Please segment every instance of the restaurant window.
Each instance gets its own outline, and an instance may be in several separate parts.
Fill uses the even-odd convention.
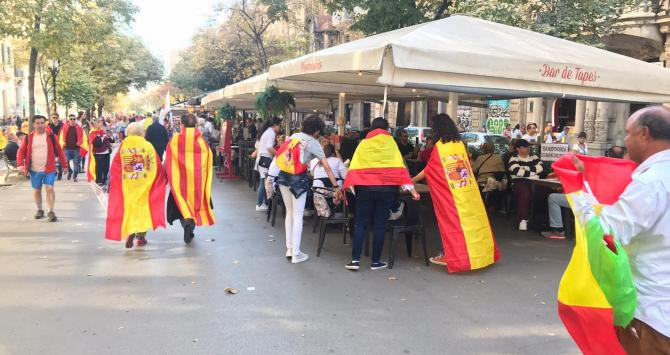
[[[575,126],[576,106],[576,100],[572,99],[557,99],[554,108],[554,119],[553,123],[556,128],[560,131],[563,127],[568,126]]]

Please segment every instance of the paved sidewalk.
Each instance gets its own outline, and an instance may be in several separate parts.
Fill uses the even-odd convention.
[[[537,234],[515,232],[507,221],[495,220],[494,226],[502,254],[500,263],[486,270],[450,276],[445,269],[434,266],[426,267],[419,258],[408,258],[401,246],[394,270],[348,272],[343,267],[350,256],[350,246],[342,245],[341,234],[330,234],[320,259],[315,256],[316,240],[308,221],[302,243],[311,260],[298,266],[285,262],[282,220],[273,229],[265,221],[265,215],[252,211],[256,195],[242,182],[214,182],[213,197],[217,222],[214,227],[196,230],[196,239],[188,247],[183,244],[180,226],[148,234],[149,246],[126,251],[121,244],[103,240],[105,213],[87,184],[64,181],[56,184],[58,222],[35,221],[30,187],[26,182],[0,190],[0,284],[4,287],[0,297],[0,354],[434,354],[578,354],[578,350],[562,326],[556,312],[557,284],[571,254],[571,242],[542,240]],[[434,231],[428,234],[434,251],[440,243]],[[237,288],[238,295],[225,294],[225,287]]]

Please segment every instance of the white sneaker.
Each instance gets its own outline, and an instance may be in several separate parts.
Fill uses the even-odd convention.
[[[263,204],[259,206],[256,206],[256,212],[266,212],[268,210],[268,206],[265,204]]]
[[[309,256],[307,254],[300,252],[299,254],[295,255],[292,256],[292,258],[291,262],[294,264],[300,263],[308,260]]]
[[[522,231],[527,231],[527,220],[521,220],[519,226],[519,230]]]
[[[292,256],[292,250],[287,248],[286,255],[285,253],[286,258],[292,258],[293,254]]]

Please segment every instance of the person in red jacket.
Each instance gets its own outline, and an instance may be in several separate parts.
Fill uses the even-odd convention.
[[[29,134],[26,138],[22,140],[17,156],[17,166],[20,172],[30,177],[31,183],[34,190],[34,199],[38,209],[34,219],[42,219],[45,215],[42,205],[42,186],[45,185],[47,202],[47,206],[49,210],[47,217],[50,222],[55,222],[57,218],[54,211],[55,197],[54,184],[56,177],[56,159],[60,160],[62,166],[67,163],[64,153],[54,134],[46,131],[46,117],[38,115],[33,118],[33,125],[34,131]]]
[[[77,177],[80,171],[81,165],[80,161],[81,157],[81,148],[86,146],[87,142],[85,141],[83,128],[77,123],[77,119],[74,114],[70,114],[68,118],[68,122],[64,125],[60,131],[59,138],[59,144],[65,149],[66,163],[64,166],[68,166],[70,160],[72,160],[73,164],[72,168],[69,168],[67,178],[69,181],[74,176],[74,182],[77,182]]]

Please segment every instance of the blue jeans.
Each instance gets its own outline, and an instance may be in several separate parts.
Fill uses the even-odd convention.
[[[66,147],[65,151],[65,155],[69,166],[71,160],[73,160],[73,169],[74,167],[73,175],[75,179],[80,171],[80,151],[77,147],[77,149],[67,149]]]
[[[386,224],[389,216],[391,206],[397,198],[397,192],[383,191],[372,191],[360,188],[356,190],[356,206],[355,225],[353,238],[352,255],[352,260],[360,261],[364,241],[368,226],[372,223],[374,239],[373,240],[372,263],[379,262],[384,244]]]
[[[556,228],[560,229],[563,228],[563,223],[562,216],[561,207],[570,208],[570,206],[568,202],[565,194],[555,193],[551,193],[548,198],[549,222],[551,228]]]
[[[261,177],[260,180],[259,186],[257,192],[257,206],[260,206],[266,204],[267,197],[266,193],[265,184],[265,178]]]

